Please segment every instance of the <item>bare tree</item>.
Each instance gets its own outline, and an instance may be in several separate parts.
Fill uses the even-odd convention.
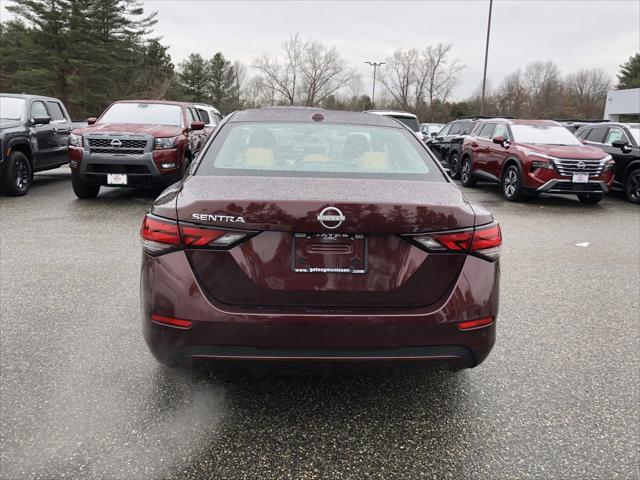
[[[381,71],[381,81],[399,108],[407,110],[411,109],[412,98],[411,100],[412,86],[415,82],[417,65],[418,65],[418,53],[416,49],[402,50],[404,49],[398,49],[393,52],[392,56],[386,59],[386,64]]]
[[[414,91],[415,92],[416,110],[425,95],[428,100],[428,106],[431,109],[435,100],[445,103],[458,81],[460,73],[465,66],[457,60],[449,61],[449,55],[453,45],[441,43],[435,46],[428,46],[420,55],[417,67]]]
[[[606,100],[606,95],[612,84],[610,77],[601,69],[582,69],[575,73],[566,77],[565,85],[570,106],[576,114],[572,115],[578,118],[590,119],[595,118],[600,116]]]
[[[552,118],[561,115],[563,95],[563,86],[560,71],[556,64],[551,61],[545,62],[533,62],[526,66],[524,73],[524,81],[528,90],[529,98],[529,114],[535,118]]]
[[[254,67],[262,74],[263,84],[265,87],[282,96],[286,103],[293,105],[297,99],[298,76],[303,53],[307,46],[296,32],[283,46],[285,53],[285,57],[282,61],[277,58],[269,58],[266,54],[255,61]]]
[[[319,42],[315,41],[307,44],[303,52],[300,69],[303,79],[303,87],[304,91],[301,95],[302,102],[307,106],[317,106],[325,99],[350,83],[357,75],[353,69],[348,67],[346,61],[341,58],[334,46],[330,48]]]
[[[512,116],[516,118],[526,116],[526,111],[529,100],[529,94],[523,78],[522,71],[519,69],[505,78],[495,94],[495,100],[498,113],[496,114]]]

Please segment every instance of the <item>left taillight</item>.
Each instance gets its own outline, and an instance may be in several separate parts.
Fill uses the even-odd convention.
[[[147,214],[144,218],[140,233],[141,238],[141,242],[145,251],[152,254],[157,254],[161,252],[175,249],[180,246],[180,239],[179,230],[177,222],[157,217]]]
[[[478,256],[490,261],[495,261],[499,256],[502,239],[501,230],[499,224],[494,223],[489,225],[457,231],[432,233],[428,234],[412,235],[405,237],[416,243],[428,251],[436,253],[467,253]]]
[[[143,249],[148,253],[156,255],[181,248],[229,248],[257,233],[252,231],[232,231],[181,223],[147,214],[144,219],[140,232]]]

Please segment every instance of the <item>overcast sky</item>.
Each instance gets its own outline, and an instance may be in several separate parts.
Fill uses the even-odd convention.
[[[450,1],[446,2],[426,1],[405,2],[397,1],[361,1],[357,2],[287,1],[246,1],[240,2],[176,0],[155,0],[144,2],[146,11],[158,11],[157,33],[169,47],[174,63],[178,64],[192,52],[197,52],[208,58],[219,50],[230,60],[238,60],[250,66],[260,54],[280,55],[282,43],[293,33],[337,47],[341,55],[362,73],[364,93],[369,93],[371,86],[371,69],[362,63],[367,60],[382,61],[397,48],[421,48],[441,42],[452,43],[454,56],[466,65],[454,95],[457,99],[466,98],[479,88],[482,73],[489,0]],[[584,68],[603,68],[614,80],[620,64],[640,49],[640,0],[574,1],[527,1],[495,0],[494,4],[488,73],[491,86],[497,86],[505,75],[535,60],[554,60],[565,74]]]

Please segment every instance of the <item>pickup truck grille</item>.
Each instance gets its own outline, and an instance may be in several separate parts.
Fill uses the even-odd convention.
[[[555,161],[556,167],[560,175],[569,176],[576,174],[584,174],[586,173],[592,176],[596,177],[601,175],[605,164],[599,160],[562,159],[560,159]]]
[[[139,155],[143,154],[148,144],[148,139],[136,139],[118,138],[114,137],[112,138],[88,138],[88,144],[90,149],[90,153],[95,154],[118,154]],[[119,143],[113,144],[116,139]]]

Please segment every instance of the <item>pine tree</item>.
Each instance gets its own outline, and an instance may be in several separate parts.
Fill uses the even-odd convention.
[[[236,77],[235,70],[230,61],[226,60],[222,53],[217,52],[209,62],[209,78],[207,83],[211,99],[214,105],[221,110],[226,113],[234,110],[239,101],[239,94],[236,83]]]
[[[627,62],[620,67],[621,69],[618,75],[618,83],[617,88],[621,89],[640,88],[640,53],[636,53],[635,55],[631,56]]]
[[[191,101],[202,102],[209,102],[207,84],[209,73],[209,68],[208,64],[200,54],[196,53],[192,53],[180,66],[179,78],[185,93]]]

